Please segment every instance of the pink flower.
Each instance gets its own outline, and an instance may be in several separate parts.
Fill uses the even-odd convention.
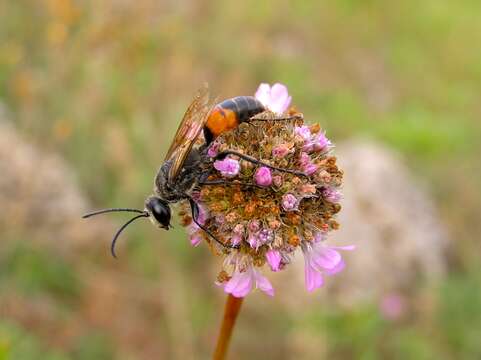
[[[257,220],[253,220],[249,222],[248,227],[249,231],[252,233],[258,232],[260,229],[260,222]]]
[[[303,172],[307,175],[311,175],[315,173],[319,168],[319,166],[313,163],[310,163],[308,164],[302,168]]]
[[[314,241],[317,242],[321,242],[326,240],[327,236],[327,232],[323,231],[317,231],[314,235]]]
[[[332,275],[338,273],[344,269],[345,265],[340,254],[337,250],[353,250],[355,246],[332,247],[324,245],[322,242],[315,242],[310,244],[310,246],[303,246],[303,251],[305,263],[305,282],[306,288],[310,293],[323,285],[323,274]]]
[[[281,259],[281,255],[279,251],[270,249],[271,250],[268,250],[266,254],[266,258],[268,263],[271,268],[271,270],[275,272],[280,270]]]
[[[305,142],[307,142],[311,140],[311,132],[309,126],[303,125],[305,126],[297,127],[296,125],[295,129],[295,133],[303,138]]]
[[[300,189],[300,193],[306,197],[308,197],[313,195],[316,193],[316,189],[315,185],[311,184],[303,184]]]
[[[215,220],[216,224],[221,225],[225,223],[226,219],[224,215],[222,214],[218,214],[220,215],[215,216]]]
[[[190,241],[191,245],[195,247],[199,245],[201,243],[202,239],[201,233],[197,232],[191,235],[190,236]]]
[[[216,156],[217,156],[220,147],[220,143],[219,143],[215,141],[209,146],[209,148],[207,152],[208,156],[212,158]]]
[[[235,297],[244,297],[249,294],[254,285],[257,289],[258,288],[270,296],[274,296],[274,290],[269,280],[265,277],[250,264],[244,271],[239,271],[237,268],[229,281],[224,285],[224,291],[231,294]]]
[[[273,183],[272,182],[271,170],[267,167],[262,166],[258,169],[257,170],[254,177],[257,184],[261,186],[269,186]]]
[[[299,161],[301,165],[301,166],[305,166],[311,163],[311,159],[309,155],[305,152],[301,152],[300,156]]]
[[[296,133],[302,136],[305,142],[304,147],[303,145],[302,150],[309,153],[315,151],[322,151],[328,148],[331,144],[325,133],[322,132],[318,134],[313,138],[312,137],[309,129],[307,126],[303,126],[300,128],[296,128]],[[306,127],[308,129],[302,129]]]
[[[274,157],[281,158],[285,157],[289,152],[290,150],[289,146],[286,144],[281,144],[276,146],[275,146],[272,151],[272,154]]]
[[[209,217],[210,217],[209,213],[207,209],[203,204],[199,203],[197,203],[199,211],[199,212],[196,219],[199,224],[204,225]]]
[[[301,152],[299,160],[302,170],[306,175],[311,175],[315,173],[319,168],[319,166],[313,163],[312,162],[311,157],[305,152]]]
[[[187,231],[189,235],[190,241],[192,246],[198,246],[202,240],[202,236],[200,232],[200,227],[193,221],[192,221],[187,228]],[[199,212],[196,219],[199,224],[204,225],[209,217],[209,213],[205,207],[205,206],[200,203],[197,203],[199,211]]]
[[[245,230],[245,226],[242,224],[239,224],[235,225],[235,226],[233,230],[234,233],[241,235],[243,235]]]
[[[242,239],[242,236],[240,234],[234,233],[232,237],[231,238],[231,243],[234,247],[235,246],[241,243]]]
[[[331,146],[331,144],[330,140],[326,137],[324,132],[322,132],[318,134],[313,142],[313,150],[316,151],[321,151],[327,148],[327,147]]]
[[[282,198],[282,206],[285,211],[292,211],[297,209],[298,205],[298,200],[293,194],[287,193],[289,194],[285,194]]]
[[[328,201],[333,203],[337,203],[342,199],[342,195],[339,191],[332,187],[327,187],[322,190],[322,194],[324,198]]]
[[[238,174],[240,170],[240,166],[239,161],[229,158],[227,158],[223,160],[218,160],[214,162],[214,168],[219,171],[221,172],[222,176],[227,177],[234,177]]]
[[[254,249],[258,249],[259,246],[262,245],[258,238],[257,234],[249,234],[247,241],[249,243],[250,247]]]
[[[257,237],[260,244],[261,245],[272,242],[274,239],[274,235],[273,231],[267,228],[263,228],[258,234]]]
[[[189,239],[192,246],[198,246],[202,240],[202,236],[201,235],[199,226],[193,222],[187,227],[187,230],[189,235]]]
[[[283,114],[288,108],[291,102],[291,96],[289,96],[287,88],[285,85],[278,83],[274,84],[272,87],[266,83],[262,83],[258,88],[255,95],[256,99],[260,101],[263,105],[271,111],[277,114]]]
[[[281,187],[283,183],[283,180],[281,175],[274,175],[273,178],[273,184],[277,187]]]

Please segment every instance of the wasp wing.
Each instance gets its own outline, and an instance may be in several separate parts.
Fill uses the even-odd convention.
[[[176,178],[182,168],[184,163],[206,122],[211,109],[213,105],[209,105],[209,95],[207,86],[205,86],[199,90],[196,96],[186,111],[177,131],[172,143],[167,153],[165,160],[173,160],[172,164],[169,170],[168,179],[171,183]]]

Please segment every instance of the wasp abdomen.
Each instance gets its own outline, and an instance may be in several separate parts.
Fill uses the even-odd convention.
[[[225,100],[216,106],[218,107],[234,111],[236,114],[240,123],[259,113],[264,111],[265,107],[255,98],[251,96],[240,96]]]
[[[238,96],[224,101],[216,105],[210,114],[205,126],[204,132],[207,143],[209,143],[218,136],[225,132],[233,129],[243,122],[247,120],[253,116],[266,110],[262,103],[252,96]]]

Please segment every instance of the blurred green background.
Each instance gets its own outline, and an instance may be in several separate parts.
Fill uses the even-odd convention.
[[[448,273],[439,284],[412,283],[412,311],[398,322],[384,318],[376,303],[362,303],[348,309],[336,305],[288,309],[257,293],[247,300],[259,305],[243,311],[232,345],[232,359],[318,359],[481,359],[481,283],[479,235],[481,231],[481,166],[481,2],[471,0],[449,1],[283,1],[41,0],[0,0],[0,103],[7,119],[13,124],[20,137],[40,151],[61,156],[70,166],[72,176],[90,207],[141,206],[178,123],[195,90],[206,80],[212,92],[222,98],[253,93],[260,82],[287,84],[298,109],[323,125],[334,142],[360,135],[373,138],[402,153],[413,173],[427,183],[452,240],[447,261]],[[114,230],[125,218],[113,214],[106,223],[102,236],[87,236],[80,245],[71,239],[82,238],[82,229],[93,225],[83,222],[68,236],[60,235],[53,224],[50,231],[37,232],[34,223],[2,223],[0,230],[0,359],[208,359],[215,340],[223,304],[222,292],[212,285],[216,261],[205,247],[191,248],[180,225],[169,234],[138,222],[123,236],[118,261],[111,260],[107,245]],[[299,353],[299,348],[319,349],[318,356]]]

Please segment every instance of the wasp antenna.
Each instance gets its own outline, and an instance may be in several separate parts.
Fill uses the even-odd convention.
[[[132,212],[144,214],[145,212],[141,210],[128,208],[111,208],[107,209],[104,209],[88,213],[83,215],[82,218],[89,218],[89,217],[105,213],[114,212]]]
[[[141,212],[143,213],[134,217],[128,221],[123,225],[121,227],[116,233],[111,243],[111,253],[114,258],[118,258],[117,257],[115,253],[115,248],[116,242],[119,236],[126,227],[136,220],[142,217],[149,217],[149,214],[145,212]]]

